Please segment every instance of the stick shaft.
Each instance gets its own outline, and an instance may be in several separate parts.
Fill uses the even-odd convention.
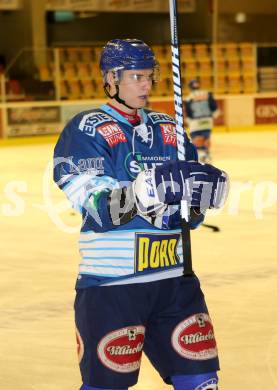
[[[183,112],[182,89],[182,83],[178,36],[178,17],[177,0],[169,0],[171,34],[172,63],[174,98],[177,143],[177,154],[179,160],[186,160],[186,150],[187,138],[184,133],[184,119]],[[188,220],[189,222],[189,209],[187,201],[181,201],[181,218],[182,240],[184,272],[185,277],[193,275],[192,266],[191,241]]]
[[[178,28],[177,21],[178,23],[177,4],[177,0],[169,0],[170,13],[171,33],[171,39],[172,61],[173,78],[174,98],[175,117],[176,123],[177,140],[178,150],[178,160],[185,160],[186,154],[185,149],[186,143],[186,139],[184,135],[184,120],[183,113],[182,90],[182,84],[180,60],[180,54],[178,38]]]

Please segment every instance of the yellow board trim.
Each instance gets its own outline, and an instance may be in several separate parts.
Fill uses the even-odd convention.
[[[26,137],[16,137],[0,139],[0,147],[19,146],[31,145],[40,144],[48,144],[48,143],[52,144],[56,143],[57,140],[59,136],[59,134],[54,134],[56,135],[52,135],[36,136],[37,135]]]

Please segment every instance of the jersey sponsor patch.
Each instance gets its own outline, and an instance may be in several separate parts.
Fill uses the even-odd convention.
[[[98,157],[82,158],[75,161],[73,161],[74,157],[75,156],[69,156],[67,159],[69,166],[69,173],[77,174],[88,173],[86,174],[96,175],[100,175],[104,174],[104,157]]]
[[[177,325],[172,334],[171,342],[173,347],[178,354],[185,358],[192,360],[206,360],[214,358],[217,356],[217,348],[213,328],[211,320],[208,314],[204,313],[198,313],[184,320]]]
[[[157,155],[147,156],[141,154],[143,153],[139,152],[131,152],[126,155],[124,162],[124,166],[127,173],[129,177],[134,178],[136,178],[139,173],[143,170],[145,170],[153,168],[159,165],[162,165],[164,162],[172,160],[171,159],[170,155],[164,156],[155,156]]]
[[[98,356],[103,365],[112,370],[121,373],[129,373],[138,370],[140,365],[145,333],[145,326],[130,326],[128,327],[122,328],[109,333],[102,338],[99,343],[97,349]]]
[[[98,127],[97,130],[105,139],[110,147],[114,147],[116,145],[120,143],[127,142],[127,140],[124,133],[119,126],[115,123],[111,124],[108,124]]]
[[[136,261],[136,271],[138,274],[143,273],[149,273],[147,272],[162,270],[179,265],[180,263],[180,259],[177,253],[177,249],[178,243],[180,239],[180,233],[162,234],[136,233],[136,251],[135,255]]]
[[[79,363],[80,363],[83,357],[84,353],[84,346],[83,341],[80,334],[78,329],[77,328],[76,326],[76,335],[77,349],[78,359]]]
[[[164,143],[165,144],[171,145],[176,147],[177,145],[177,139],[176,134],[175,125],[171,124],[160,124],[161,132],[162,130],[162,135]]]
[[[92,113],[85,114],[82,118],[81,120],[78,128],[82,131],[88,135],[93,136],[95,136],[96,125],[99,125],[105,122],[114,122],[114,119],[110,116],[102,112],[90,112]]]

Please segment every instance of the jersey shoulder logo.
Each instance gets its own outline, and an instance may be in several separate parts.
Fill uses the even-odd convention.
[[[126,136],[118,124],[114,123],[110,123],[101,126],[97,128],[97,130],[104,138],[107,142],[108,144],[111,148],[120,143],[124,143],[127,142]]]
[[[83,116],[79,124],[78,129],[86,134],[91,136],[95,136],[96,132],[96,127],[106,122],[114,122],[114,119],[110,116],[103,112],[99,111],[94,111],[83,115]]]
[[[166,123],[170,122],[171,123],[175,123],[174,119],[170,116],[166,114],[157,112],[150,112],[149,114],[148,112],[148,117],[149,117],[153,124],[160,123]]]
[[[177,142],[176,131],[175,125],[171,123],[166,123],[168,124],[160,124],[161,131],[164,144],[171,145],[175,147],[177,146]]]

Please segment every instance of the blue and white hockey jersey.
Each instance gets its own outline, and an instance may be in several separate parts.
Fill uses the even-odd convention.
[[[190,93],[186,98],[185,103],[186,117],[189,129],[191,133],[197,131],[212,130],[213,126],[213,119],[217,113],[217,104],[212,94],[212,93],[202,90],[195,90]]]
[[[179,206],[169,206],[162,216],[156,219],[154,224],[150,217],[136,216],[124,225],[113,225],[107,208],[107,194],[110,189],[129,186],[140,171],[177,158],[175,123],[173,119],[165,114],[143,109],[139,110],[141,124],[135,127],[109,105],[103,105],[99,109],[83,112],[75,116],[66,126],[61,134],[54,151],[54,180],[65,193],[75,209],[82,213],[83,221],[81,229],[79,245],[81,259],[77,281],[77,289],[95,285],[104,285],[148,282],[182,275],[182,246],[180,234]],[[189,141],[186,152],[187,160],[197,160],[197,152]]]

